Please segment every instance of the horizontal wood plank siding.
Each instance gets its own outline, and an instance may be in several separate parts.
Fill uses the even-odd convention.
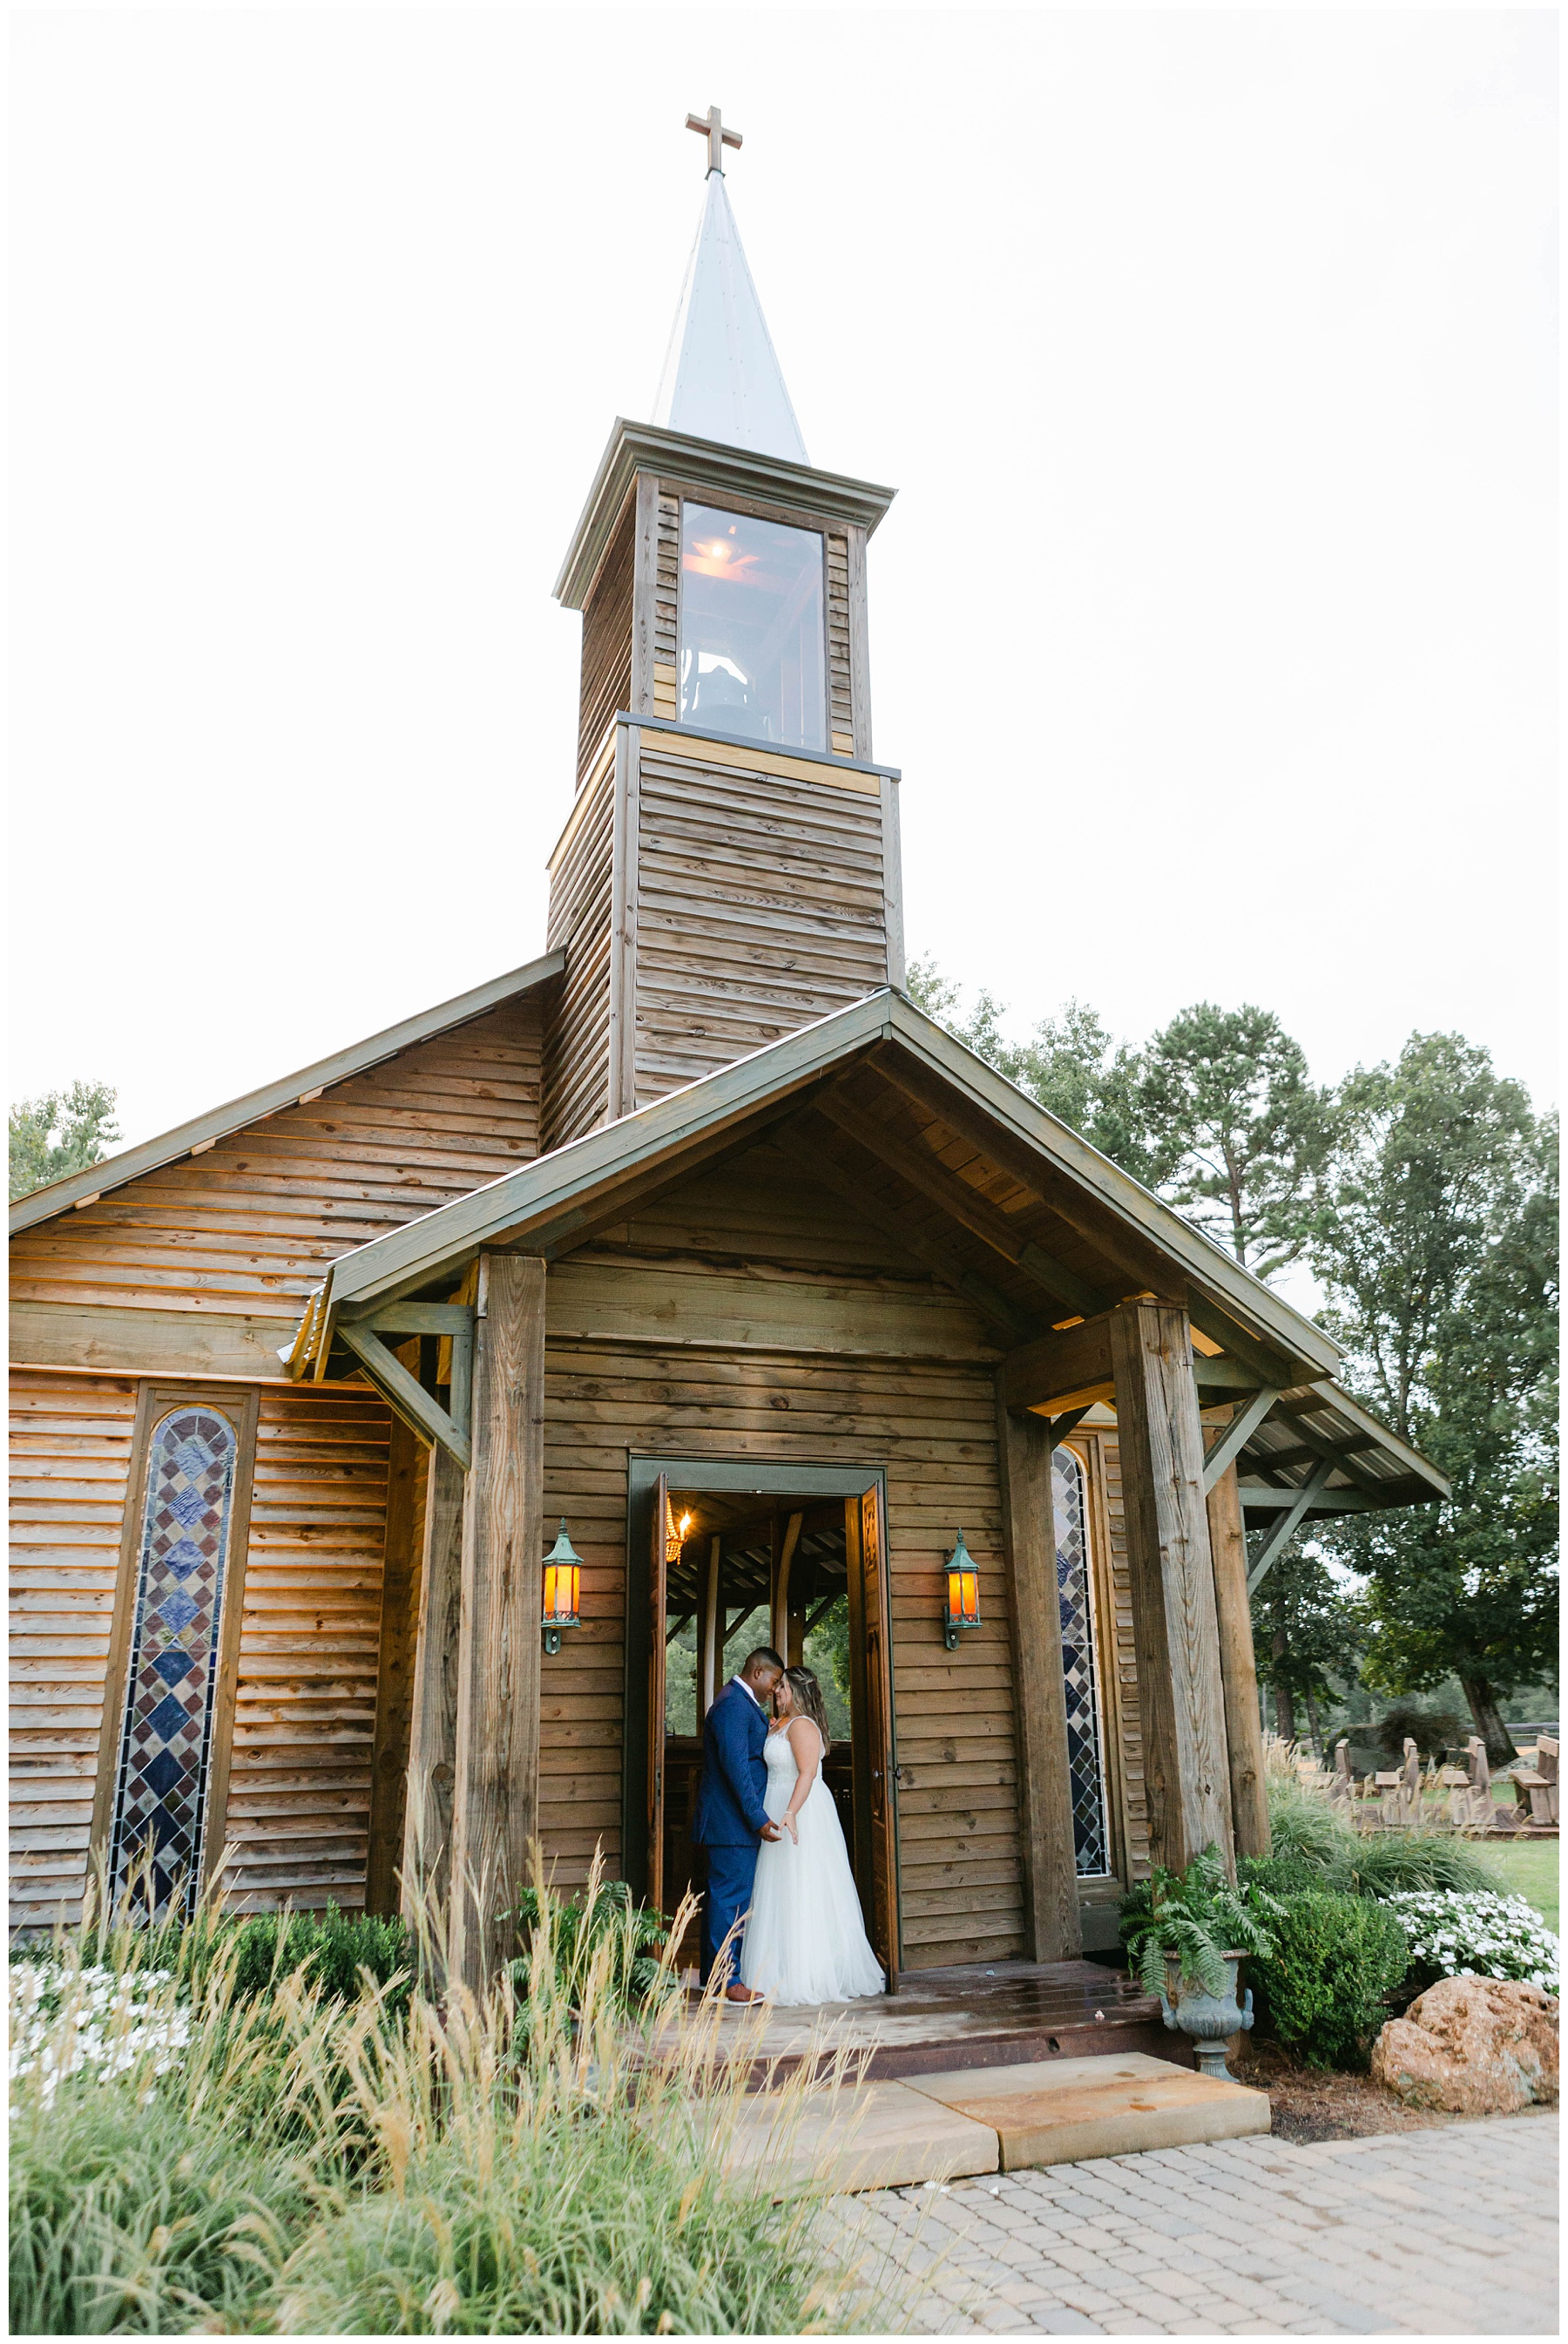
[[[21,1374],[11,1379],[12,1549],[10,1600],[11,1925],[78,1918],[85,1881],[109,1645],[137,1404],[137,1383],[130,1378]]]
[[[608,1106],[612,864],[615,775],[613,761],[606,759],[586,784],[564,843],[551,865],[548,945],[567,950],[567,968],[558,988],[546,1043],[543,1092],[543,1145],[548,1152],[595,1128],[605,1119]]]
[[[226,1837],[238,1851],[225,1881],[236,1909],[363,1905],[375,1726],[390,1417],[370,1392],[342,1385],[262,1391],[241,1631]]]
[[[993,1383],[983,1337],[955,1302],[937,1352],[927,1323],[911,1307],[920,1284],[879,1236],[761,1149],[667,1197],[594,1249],[549,1271],[546,1409],[546,1520],[565,1514],[584,1562],[583,1623],[543,1665],[541,1813],[547,1854],[563,1882],[580,1880],[599,1841],[614,1865],[621,1859],[621,1719],[628,1450],[885,1467],[900,1840],[900,1885],[906,1967],[1016,1955],[1023,1947],[1012,1670],[1001,1546]],[[980,1566],[983,1626],[953,1654],[944,1649],[940,1618],[942,1561],[960,1526]],[[746,1323],[789,1323],[789,1342],[733,1349],[737,1309]],[[665,1336],[635,1298],[644,1278],[666,1280]],[[890,1295],[910,1308],[904,1319],[886,1309]]]
[[[648,1103],[867,995],[888,981],[880,801],[837,787],[703,763],[699,746],[672,745],[668,733],[642,734],[638,808],[636,1074],[638,1105]]]
[[[98,1203],[39,1224],[12,1241],[12,1298],[55,1310],[177,1313],[276,1324],[276,1347],[335,1258],[494,1178],[538,1154],[542,1005],[536,991],[328,1089],[317,1099],[278,1111],[214,1146],[106,1193]],[[178,1363],[162,1345],[158,1359],[126,1359],[126,1365],[202,1369],[200,1355]]]
[[[636,530],[636,493],[628,500],[583,612],[579,696],[578,784],[582,783],[608,723],[617,712],[631,707],[633,639],[633,574]]]

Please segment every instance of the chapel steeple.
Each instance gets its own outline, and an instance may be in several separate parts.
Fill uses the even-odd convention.
[[[686,126],[708,137],[709,157],[704,202],[655,401],[653,421],[670,429],[807,464],[807,451],[749,271],[726,189],[721,157],[724,146],[741,147],[741,134],[725,128],[716,106],[704,116],[689,115]]]
[[[713,106],[687,123],[708,140],[706,192],[651,424],[617,420],[554,591],[583,617],[577,803],[551,861],[549,945],[566,949],[568,965],[545,1058],[545,1147],[555,1147],[903,977],[896,773],[872,762],[865,549],[894,491],[810,465],[726,194],[723,156],[741,143]]]

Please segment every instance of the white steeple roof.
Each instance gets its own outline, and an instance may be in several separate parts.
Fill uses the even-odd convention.
[[[809,461],[751,278],[719,168],[709,169],[703,207],[664,365],[652,419],[658,426],[804,464]]]

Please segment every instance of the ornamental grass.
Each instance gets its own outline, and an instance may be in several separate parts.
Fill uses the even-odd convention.
[[[677,1915],[647,2004],[628,2008],[623,1983],[645,1951],[634,1913],[590,1931],[566,1925],[536,1862],[526,2003],[508,1973],[477,1998],[457,1985],[438,1998],[405,1974],[329,1988],[319,1960],[285,1968],[288,1931],[276,1932],[276,1962],[265,1992],[241,1975],[256,1947],[207,1907],[192,1923],[202,1957],[190,1961],[183,1930],[87,1920],[12,1968],[11,2313],[13,2331],[57,2334],[207,2332],[612,2334],[881,2332],[904,2323],[888,2270],[849,2268],[836,2258],[821,2218],[829,2176],[791,2177],[786,2151],[801,2116],[822,2089],[855,2080],[841,2053],[822,2079],[770,2075],[774,2135],[783,2160],[763,2172],[731,2165],[762,2018],[687,2003],[669,1971],[689,1913]]]

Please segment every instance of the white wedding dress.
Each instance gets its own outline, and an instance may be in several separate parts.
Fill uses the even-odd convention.
[[[795,1817],[798,1844],[785,1829],[778,1842],[764,1842],[759,1850],[750,1909],[744,1929],[739,1976],[745,1985],[779,2006],[835,2002],[882,1994],[885,1978],[868,1941],[837,1809],[819,1766],[816,1779]],[[770,1733],[763,1752],[768,1775],[764,1803],[770,1821],[782,1818],[799,1776],[787,1730]]]

